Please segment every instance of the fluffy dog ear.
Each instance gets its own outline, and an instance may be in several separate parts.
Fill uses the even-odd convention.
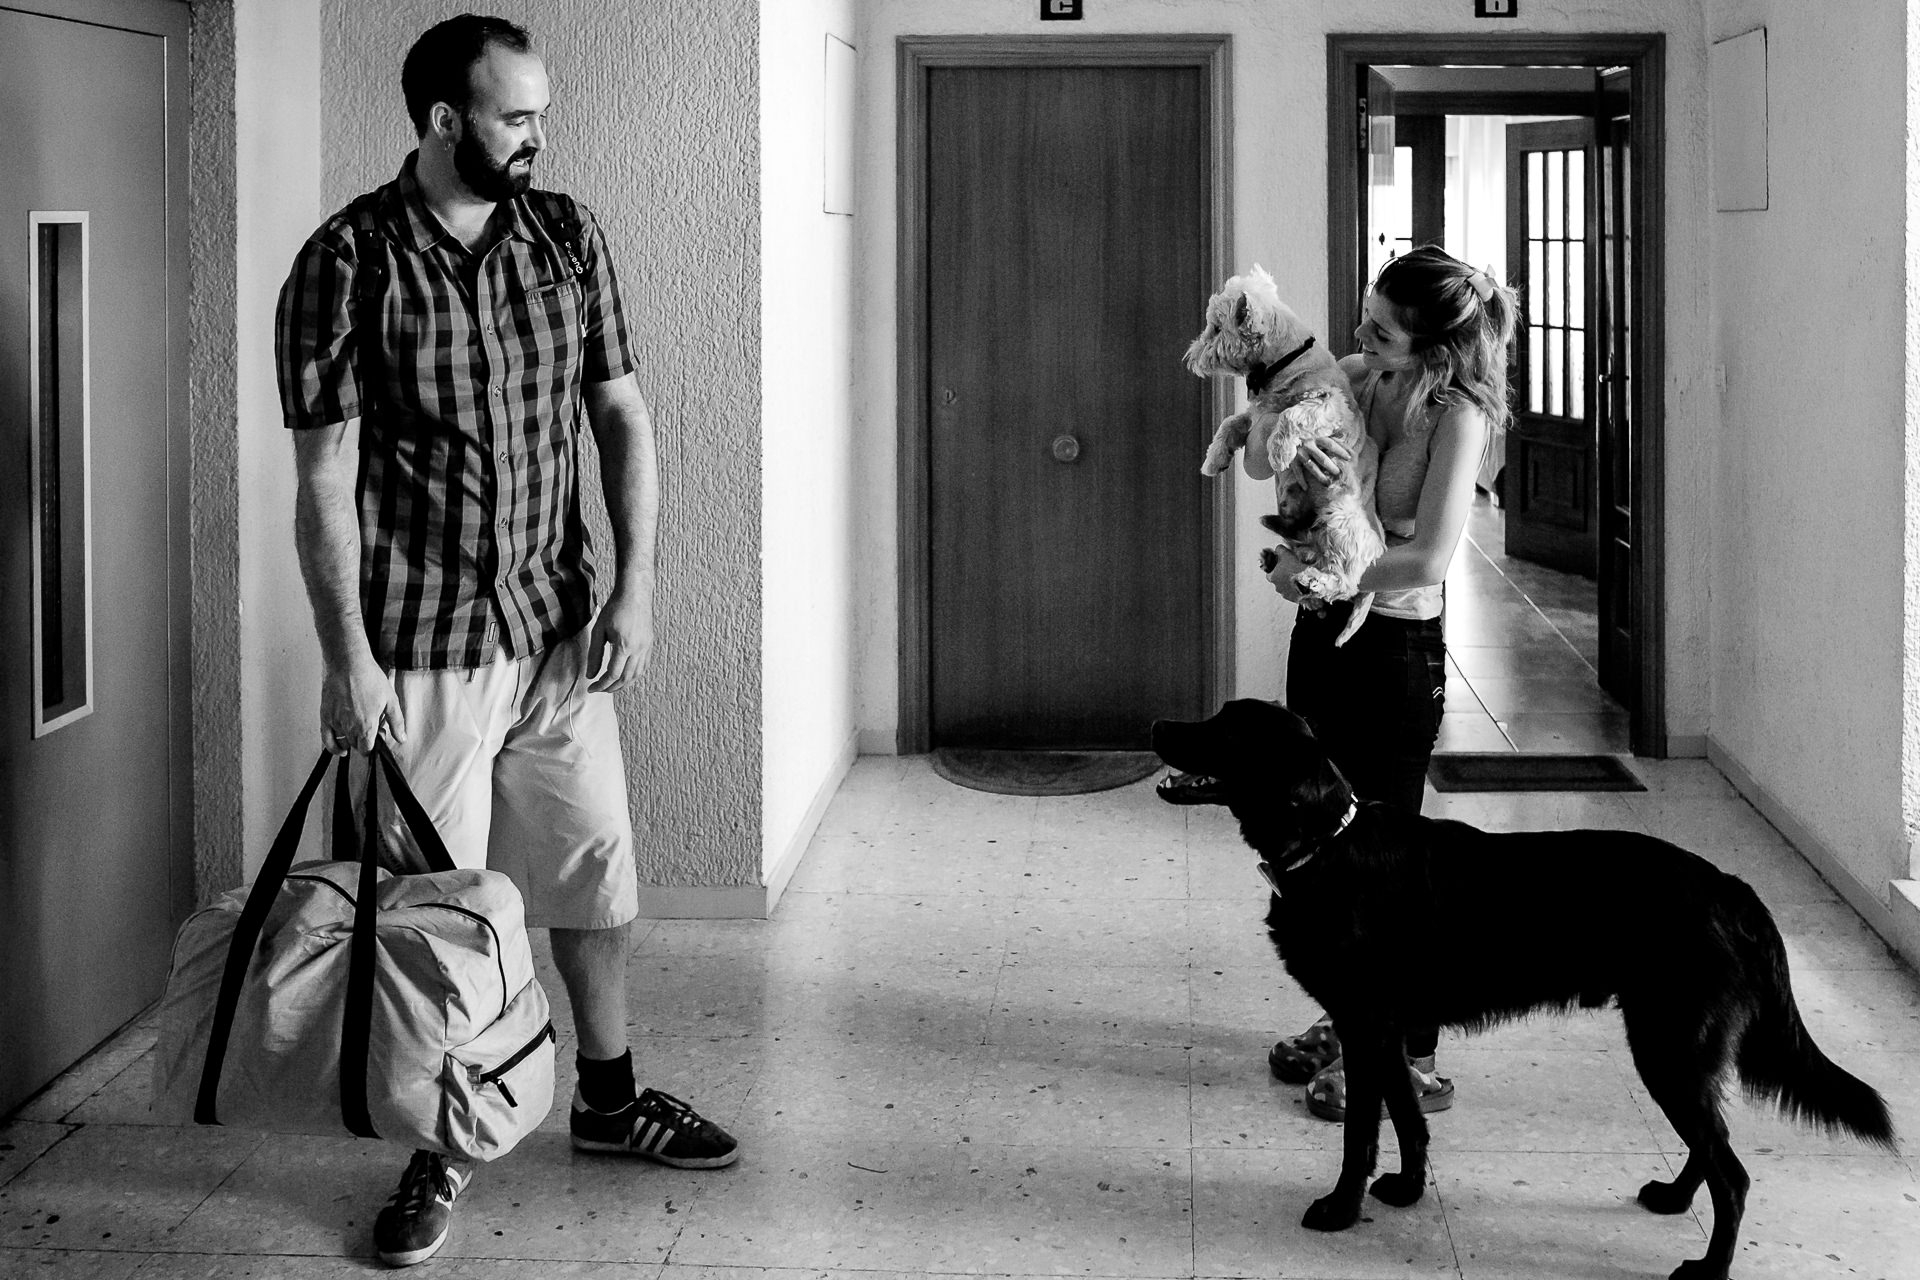
[[[1242,293],[1235,297],[1233,316],[1233,325],[1235,329],[1245,331],[1249,310],[1249,303],[1246,294]]]

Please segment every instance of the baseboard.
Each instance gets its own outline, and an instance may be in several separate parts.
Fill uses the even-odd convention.
[[[1707,758],[1770,823],[1775,826],[1817,873],[1856,911],[1870,928],[1911,966],[1920,971],[1920,903],[1913,895],[1920,894],[1920,886],[1911,881],[1891,881],[1891,901],[1881,899],[1875,889],[1859,880],[1826,843],[1817,837],[1720,744],[1709,736],[1707,743]]]
[[[848,773],[858,753],[858,744],[864,735],[863,731],[849,735],[843,743],[799,826],[765,874],[764,916],[769,919],[798,867],[828,807]]]
[[[764,919],[767,913],[767,889],[761,885],[696,886],[641,885],[639,891],[639,918],[644,919]]]

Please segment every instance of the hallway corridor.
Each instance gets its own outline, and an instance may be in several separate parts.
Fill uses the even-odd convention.
[[[1458,1082],[1457,1107],[1434,1117],[1429,1196],[1406,1212],[1369,1203],[1369,1223],[1334,1237],[1302,1231],[1297,1219],[1335,1172],[1339,1136],[1268,1076],[1264,1053],[1276,1032],[1304,1028],[1315,1011],[1285,976],[1263,936],[1264,888],[1223,812],[1162,805],[1148,783],[1066,800],[966,792],[936,777],[923,757],[859,760],[771,922],[644,921],[635,934],[632,1034],[643,1080],[689,1099],[742,1138],[739,1166],[702,1175],[573,1153],[563,1110],[462,1196],[450,1244],[419,1274],[451,1280],[730,1280],[988,1275],[1591,1278],[1662,1276],[1704,1246],[1699,1214],[1656,1218],[1631,1203],[1639,1183],[1678,1168],[1677,1141],[1634,1078],[1614,1013],[1544,1019],[1441,1045],[1440,1069]],[[115,1280],[292,1280],[377,1273],[368,1232],[404,1161],[379,1143],[153,1127],[146,1116],[151,1028],[136,1025],[72,1070],[0,1129],[0,1277],[68,1276]],[[1650,831],[1680,840],[1755,884],[1787,934],[1797,998],[1820,1045],[1886,1094],[1910,1147],[1896,1158],[1787,1126],[1736,1100],[1729,1117],[1755,1182],[1735,1272],[1742,1280],[1911,1277],[1920,1229],[1920,984],[1704,761],[1636,761],[1647,793],[1429,796],[1429,812],[1501,827],[1591,825]],[[572,1063],[571,1028],[561,1024],[561,1061]]]

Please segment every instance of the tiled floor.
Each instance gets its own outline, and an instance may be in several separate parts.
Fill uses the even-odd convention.
[[[1613,1013],[1541,1020],[1441,1046],[1459,1105],[1434,1119],[1430,1195],[1408,1211],[1369,1203],[1368,1222],[1332,1237],[1303,1231],[1297,1219],[1335,1172],[1338,1134],[1268,1076],[1264,1054],[1275,1032],[1303,1028],[1315,1011],[1283,974],[1260,929],[1265,892],[1224,814],[1161,805],[1147,783],[1084,798],[1026,800],[964,791],[934,776],[924,758],[862,758],[854,768],[772,922],[650,922],[636,936],[632,1033],[646,1080],[691,1099],[739,1133],[746,1154],[732,1170],[688,1174],[571,1152],[562,1113],[472,1185],[447,1250],[420,1274],[465,1280],[728,1280],[993,1275],[1573,1278],[1659,1277],[1703,1248],[1702,1213],[1655,1218],[1631,1202],[1638,1184],[1678,1168],[1677,1141],[1634,1078]],[[0,1277],[323,1278],[373,1273],[368,1229],[402,1162],[380,1144],[152,1126],[145,1110],[150,1030],[136,1025],[0,1127]],[[1674,834],[1753,882],[1780,918],[1805,1019],[1826,1051],[1886,1094],[1905,1133],[1920,1141],[1920,984],[1704,761],[1636,762],[1652,789],[1634,794],[1429,797],[1430,811],[1496,826],[1601,825]],[[1742,1278],[1913,1277],[1920,1252],[1920,1188],[1915,1155],[1890,1156],[1784,1125],[1736,1101],[1731,1123],[1755,1180],[1735,1273]]]
[[[1627,709],[1598,686],[1598,628],[1596,582],[1505,556],[1501,513],[1483,493],[1478,499],[1446,583],[1449,683],[1439,749],[1443,751],[1628,752],[1630,724]]]

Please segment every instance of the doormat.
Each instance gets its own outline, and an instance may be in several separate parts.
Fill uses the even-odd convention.
[[[1437,792],[1644,791],[1646,787],[1620,757],[1611,755],[1537,754],[1488,752],[1435,754],[1430,760],[1428,777]]]
[[[935,772],[953,783],[976,790],[1007,795],[1056,796],[1098,792],[1123,786],[1146,778],[1164,766],[1152,752],[1110,751],[1063,751],[966,748],[938,748],[931,759]]]

